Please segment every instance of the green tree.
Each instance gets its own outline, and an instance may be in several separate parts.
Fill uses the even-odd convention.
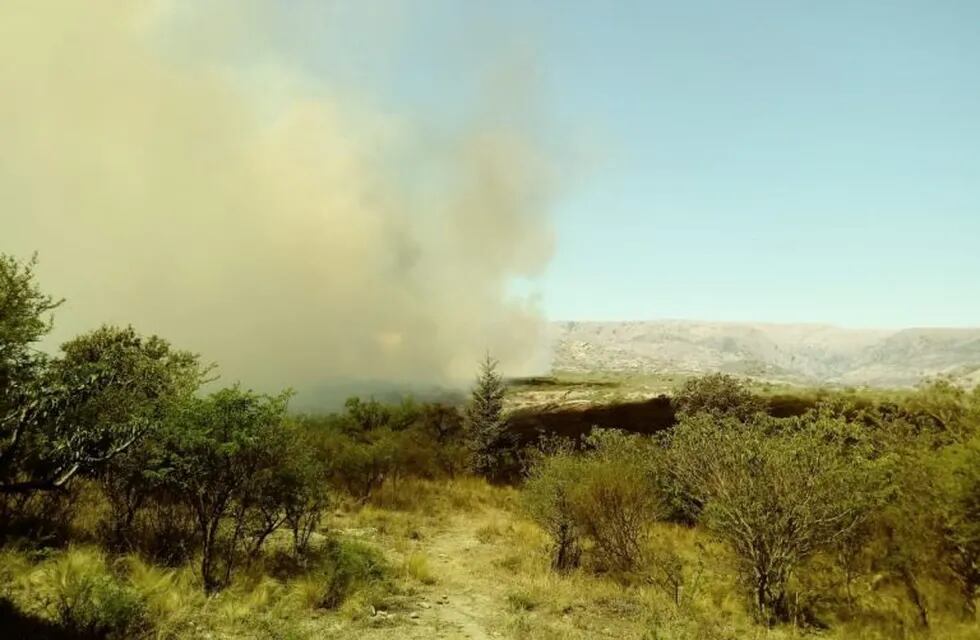
[[[422,406],[419,422],[421,440],[429,444],[429,448],[433,451],[433,460],[437,472],[452,477],[464,470],[466,466],[467,449],[465,440],[466,430],[463,417],[455,407],[438,403],[428,403]]]
[[[125,450],[161,420],[173,400],[196,389],[204,374],[195,355],[176,350],[161,338],[140,336],[131,328],[104,327],[63,344],[59,358],[49,359],[35,345],[52,327],[51,313],[61,302],[42,292],[35,279],[36,256],[23,263],[0,253],[0,493],[19,494],[63,488],[75,475],[92,471]]]
[[[683,386],[674,397],[674,408],[679,416],[705,413],[719,417],[732,417],[746,421],[756,413],[765,411],[766,406],[764,401],[747,389],[743,382],[736,378],[726,374],[717,373],[688,379]]]
[[[503,413],[504,386],[503,379],[497,371],[497,362],[488,353],[481,364],[478,377],[465,411],[465,421],[469,436],[471,452],[471,466],[474,471],[489,478],[495,478],[500,473],[504,459],[509,454],[509,448],[506,438],[506,423]]]
[[[402,459],[405,431],[392,428],[392,409],[373,400],[365,402],[357,398],[350,398],[345,404],[345,413],[317,418],[306,416],[302,422],[305,432],[309,435],[317,461],[325,470],[332,484],[360,500],[365,500],[388,478],[397,473]]]
[[[942,538],[945,562],[958,585],[963,598],[964,610],[968,618],[974,619],[976,615],[976,601],[980,593],[980,436],[976,436],[966,443],[954,445],[941,453],[937,460],[937,474],[943,497],[935,502],[941,507]]]
[[[292,535],[294,553],[302,560],[309,550],[310,538],[320,522],[322,514],[328,503],[326,468],[318,463],[307,436],[288,423],[281,428],[273,430],[263,438],[260,469],[246,482],[245,492],[236,499],[234,517],[245,522],[245,534],[249,539],[249,555],[254,558],[259,554],[266,539],[280,527],[287,526]]]
[[[669,470],[688,497],[704,505],[698,520],[709,530],[728,543],[739,559],[742,577],[750,587],[759,618],[768,624],[788,619],[787,585],[794,570],[816,552],[830,548],[868,518],[881,497],[884,478],[865,439],[854,425],[814,413],[798,419],[778,420],[758,414],[747,422],[703,413],[683,418],[669,437]]]
[[[36,256],[25,262],[20,262],[10,256],[0,253],[0,417],[6,417],[8,413],[15,410],[14,401],[9,395],[25,376],[29,376],[41,358],[34,346],[51,328],[53,320],[50,314],[64,301],[55,299],[41,291],[35,279]]]
[[[62,344],[60,356],[37,368],[33,376],[12,393],[14,408],[5,415],[3,448],[0,452],[0,493],[16,493],[63,488],[76,474],[91,472],[126,450],[145,434],[161,424],[175,404],[195,391],[205,375],[196,355],[174,349],[163,338],[139,336],[133,329],[106,326]]]
[[[51,329],[53,320],[51,312],[63,302],[42,292],[35,278],[36,255],[24,263],[11,256],[0,254],[0,485],[8,485],[16,471],[16,460],[20,455],[25,432],[39,422],[48,407],[42,407],[36,391],[40,385],[37,379],[46,359],[35,346]]]
[[[940,446],[958,442],[963,443],[980,430],[980,386],[971,393],[947,379],[940,378],[931,381],[920,388],[907,400],[905,407],[909,418],[922,432],[931,436],[934,446]]]
[[[205,588],[213,592],[227,583],[243,544],[250,538],[260,538],[250,551],[256,553],[269,532],[263,532],[262,526],[268,526],[267,517],[275,521],[274,529],[285,521],[283,505],[269,498],[283,488],[272,479],[287,454],[283,423],[290,392],[274,396],[264,396],[233,387],[218,391],[206,398],[195,398],[187,402],[177,418],[162,435],[162,458],[154,466],[154,478],[191,509],[195,515],[201,547],[201,572]]]

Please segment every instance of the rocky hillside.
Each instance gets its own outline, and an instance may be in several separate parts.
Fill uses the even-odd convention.
[[[945,329],[941,328],[890,330],[845,329],[828,325],[721,323],[686,321],[646,321],[642,322],[558,322],[553,324],[553,369],[557,371],[599,371],[697,374],[718,371],[772,380],[806,384],[811,383],[882,386],[912,386],[928,376],[949,375],[968,383],[980,383],[980,329]]]

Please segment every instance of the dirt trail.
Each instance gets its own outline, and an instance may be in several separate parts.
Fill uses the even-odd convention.
[[[434,588],[438,593],[437,597],[448,596],[444,604],[435,604],[434,616],[449,628],[455,627],[458,633],[441,636],[448,638],[469,638],[473,640],[485,640],[502,637],[502,633],[494,628],[493,619],[496,615],[498,622],[505,603],[505,585],[493,578],[492,563],[494,555],[493,544],[481,544],[475,536],[474,523],[463,517],[455,517],[450,528],[434,537],[427,548],[440,581]]]
[[[425,554],[437,581],[433,586],[420,585],[408,612],[396,614],[397,624],[383,629],[374,629],[363,637],[378,638],[463,640],[504,640],[508,635],[502,624],[506,607],[507,584],[498,580],[499,572],[494,570],[493,563],[500,550],[491,543],[481,543],[476,536],[476,530],[485,520],[464,515],[452,517],[438,532],[434,532],[419,545],[417,550]]]

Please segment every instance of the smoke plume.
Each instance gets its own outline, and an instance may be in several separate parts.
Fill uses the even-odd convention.
[[[490,108],[474,109],[469,124],[439,131],[323,84],[273,55],[244,69],[218,62],[219,55],[174,55],[166,50],[168,3],[16,0],[4,5],[0,37],[0,250],[24,257],[38,250],[43,288],[69,300],[56,317],[57,340],[104,323],[133,324],[140,332],[160,334],[219,363],[222,379],[264,388],[299,386],[336,378],[448,383],[468,379],[487,348],[513,373],[536,365],[544,327],[533,303],[507,294],[511,279],[538,274],[551,255],[552,233],[547,214],[553,173],[524,125],[526,96],[507,96],[507,91],[527,91],[520,83],[500,82]],[[211,11],[194,22],[196,39],[210,43],[262,41],[261,22]]]

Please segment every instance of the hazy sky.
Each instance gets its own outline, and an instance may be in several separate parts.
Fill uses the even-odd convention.
[[[855,326],[980,325],[980,1],[872,1],[566,2],[415,2],[355,10],[331,7],[291,31],[293,51],[312,69],[432,118],[454,118],[461,98],[478,92],[481,80],[468,71],[507,50],[535,83],[542,129],[553,142],[565,180],[553,214],[557,237],[554,257],[542,279],[528,288],[540,291],[545,312],[555,319],[634,319],[668,317],[726,320],[823,321]]]
[[[0,252],[40,256],[39,277],[48,291],[69,301],[57,314],[52,343],[108,321],[163,335],[220,363],[228,379],[263,385],[310,385],[326,379],[469,380],[476,361],[489,348],[510,373],[540,371],[549,361],[545,319],[676,319],[832,322],[847,326],[980,325],[980,2],[660,2],[355,0],[8,0],[0,18]]]

